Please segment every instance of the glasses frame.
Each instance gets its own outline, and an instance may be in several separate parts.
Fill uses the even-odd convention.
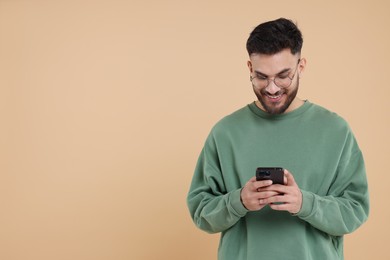
[[[257,78],[257,79],[262,80],[267,80],[267,84],[259,89],[267,88],[268,87],[272,79],[273,83],[279,88],[282,89],[288,88],[290,87],[298,69],[301,59],[298,59],[298,61],[294,72],[291,78],[289,77],[291,76],[287,76],[288,79],[290,79],[290,84],[289,82],[288,86],[279,86],[275,81],[275,79],[279,76],[274,76],[273,79],[271,78],[263,79],[259,79],[259,77],[258,76],[252,77],[254,76],[250,75],[250,80],[253,86],[257,88],[253,82],[253,80]]]

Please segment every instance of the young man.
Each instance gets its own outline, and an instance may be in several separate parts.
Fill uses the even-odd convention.
[[[343,235],[355,230],[367,220],[369,209],[369,202],[367,182],[363,158],[357,143],[347,123],[336,114],[310,102],[297,97],[300,77],[306,67],[306,59],[301,57],[302,37],[300,30],[289,20],[283,18],[261,24],[254,29],[247,42],[249,57],[248,63],[250,78],[257,100],[221,120],[214,126],[205,143],[197,164],[188,196],[187,201],[192,218],[199,228],[210,233],[222,232],[217,256],[222,260],[261,259],[299,260],[312,259],[318,260],[343,259]],[[284,184],[273,184],[270,180],[257,181],[254,176],[257,167],[284,167]]]

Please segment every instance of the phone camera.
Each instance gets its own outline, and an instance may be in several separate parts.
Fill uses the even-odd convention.
[[[262,175],[269,176],[271,175],[271,172],[267,170],[266,171],[262,171],[260,172]]]

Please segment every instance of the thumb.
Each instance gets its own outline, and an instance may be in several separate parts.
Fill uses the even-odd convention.
[[[293,176],[287,169],[284,169],[284,171],[286,183],[287,186],[297,186],[297,185]]]

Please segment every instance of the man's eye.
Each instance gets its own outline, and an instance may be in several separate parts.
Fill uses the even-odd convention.
[[[262,76],[258,75],[255,77],[260,80],[267,80],[267,77]]]
[[[280,79],[284,79],[288,78],[288,75],[281,75],[277,77]]]

